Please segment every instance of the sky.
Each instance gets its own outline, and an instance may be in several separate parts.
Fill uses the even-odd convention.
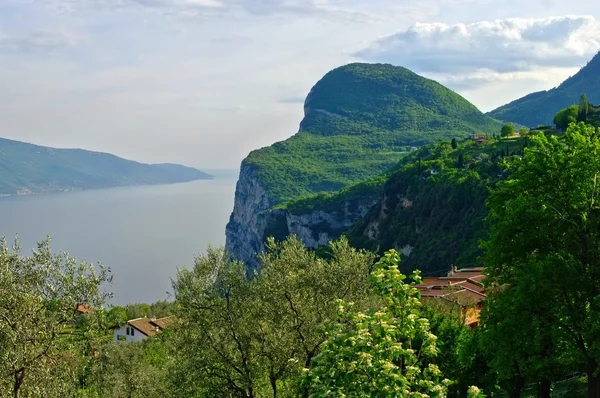
[[[296,133],[303,114],[303,101],[312,86],[330,69],[352,62],[383,62],[403,66],[452,88],[485,112],[534,91],[550,89],[575,72],[600,50],[600,2],[591,0],[449,0],[0,0],[0,136],[49,146],[86,148],[144,162],[173,162],[200,168],[236,168],[250,151],[287,138]]]

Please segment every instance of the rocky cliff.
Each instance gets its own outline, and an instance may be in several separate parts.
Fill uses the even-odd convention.
[[[234,209],[226,230],[226,248],[233,258],[241,260],[251,267],[256,265],[255,253],[262,251],[264,240],[269,236],[282,238],[294,232],[310,247],[316,247],[339,235],[367,212],[376,199],[370,196],[351,195],[343,188],[386,172],[415,147],[443,139],[466,137],[474,133],[490,133],[500,130],[501,123],[484,115],[465,99],[434,81],[422,77],[402,67],[378,64],[350,64],[329,72],[312,89],[304,105],[305,115],[296,134],[288,139],[250,153],[243,162],[237,187]],[[327,192],[310,203],[297,200],[320,192]],[[336,204],[327,210],[320,206]],[[357,189],[349,192],[365,193]],[[289,206],[283,204],[296,200]]]
[[[236,187],[234,208],[226,229],[226,249],[235,259],[240,260],[249,266],[253,267],[257,264],[255,254],[261,252],[263,248],[263,237],[266,225],[266,216],[265,211],[271,207],[271,200],[256,174],[256,168],[250,165],[243,164],[240,171],[240,175]]]
[[[266,191],[257,177],[252,166],[243,165],[237,185],[234,209],[226,230],[227,243],[226,250],[234,255],[234,258],[243,261],[251,270],[257,267],[256,253],[263,251],[265,239],[272,236],[281,241],[291,234],[295,235],[308,247],[314,249],[324,246],[331,240],[337,239],[354,224],[366,216],[369,211],[378,201],[382,187],[383,177],[354,185],[334,194],[324,194],[293,201],[271,208],[271,201]]]

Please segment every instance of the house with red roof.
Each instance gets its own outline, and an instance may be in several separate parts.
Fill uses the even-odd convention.
[[[416,286],[419,290],[423,301],[439,300],[439,303],[447,305],[457,308],[461,311],[466,325],[473,327],[478,326],[481,308],[486,297],[483,281],[485,277],[483,274],[483,267],[458,269],[454,266],[447,276],[434,278],[424,278],[421,284]]]

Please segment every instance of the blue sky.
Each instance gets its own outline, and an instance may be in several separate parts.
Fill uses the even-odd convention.
[[[176,162],[198,167],[215,168],[236,168],[249,151],[294,135],[303,114],[302,101],[314,83],[330,69],[354,61],[395,63],[446,84],[486,111],[533,91],[551,88],[575,72],[600,49],[600,5],[595,1],[581,0],[576,3],[559,0],[361,0],[1,0],[0,13],[0,136],[46,145],[92,149],[147,162]]]

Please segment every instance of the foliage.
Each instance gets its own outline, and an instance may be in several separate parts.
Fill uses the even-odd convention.
[[[102,267],[98,268],[85,262],[79,262],[63,253],[56,255],[51,252],[50,239],[38,243],[38,249],[29,257],[20,256],[18,244],[10,251],[5,240],[0,242],[0,391],[11,391],[14,398],[23,395],[32,397],[61,396],[74,388],[79,354],[92,352],[102,320],[101,309],[107,297],[101,290],[101,285],[111,280],[108,272]],[[80,314],[76,310],[78,304],[85,304],[94,311],[90,314]]]
[[[99,349],[99,355],[93,358],[90,365],[90,375],[86,381],[85,396],[111,397],[144,398],[161,398],[171,396],[168,377],[168,368],[170,361],[168,346],[163,336],[155,338],[149,339],[140,342],[118,344],[114,342],[108,343]]]
[[[590,101],[594,103],[600,103],[600,55],[596,55],[591,61],[576,74],[567,79],[557,87],[552,89],[533,93],[502,106],[488,113],[491,117],[508,122],[512,122],[531,127],[535,127],[544,124],[549,124],[558,111],[574,104],[578,104],[582,93],[587,93]]]
[[[398,270],[400,255],[393,250],[386,253],[374,267],[371,278],[375,294],[380,297],[382,306],[367,313],[355,310],[352,303],[339,300],[337,321],[331,326],[321,352],[314,360],[303,381],[308,386],[311,397],[341,396],[362,397],[444,397],[451,382],[443,377],[439,368],[427,360],[436,356],[436,336],[430,332],[429,321],[420,314],[420,294],[414,285],[420,282],[418,271],[413,274],[411,283],[405,283],[406,276]],[[472,396],[482,396],[473,388],[471,392]]]
[[[578,109],[577,120],[577,122],[582,122],[587,123],[588,113],[590,109],[590,104],[585,94],[582,94],[580,98]]]
[[[113,155],[76,149],[59,149],[39,146],[17,141],[0,138],[0,195],[23,193],[33,193],[66,191],[117,186],[184,182],[211,177],[195,169],[173,164],[161,164],[149,165],[120,158]]]
[[[500,123],[484,115],[465,99],[435,82],[417,75],[404,68],[384,65],[350,64],[331,71],[314,86],[305,103],[305,116],[301,124],[299,133],[286,140],[250,153],[242,165],[252,168],[268,194],[272,205],[320,192],[337,191],[346,186],[381,174],[391,167],[414,146],[454,137],[464,138],[473,133],[491,132],[500,128]]]
[[[524,347],[521,339],[510,340],[511,336],[494,328],[501,327],[511,328],[508,323],[487,322],[486,326],[493,335],[504,340],[493,339],[501,350],[511,349],[544,356],[546,362],[534,363],[533,369],[523,365],[523,358],[516,358],[520,369],[550,380],[554,371],[562,362],[559,353],[573,359],[579,370],[588,373],[588,397],[600,397],[600,378],[598,374],[600,357],[598,345],[600,338],[600,252],[600,207],[597,200],[600,189],[597,182],[600,171],[600,142],[594,128],[580,124],[570,126],[562,137],[537,134],[531,137],[532,145],[526,149],[522,160],[515,160],[509,163],[511,175],[506,181],[499,183],[487,201],[492,227],[489,240],[485,245],[486,253],[487,285],[499,288],[490,292],[487,319],[505,319],[507,314],[513,315],[516,305],[521,317],[511,320],[527,328],[530,346]],[[514,362],[514,355],[507,358]]]
[[[558,112],[555,117],[553,121],[557,128],[562,130],[566,130],[569,125],[577,122],[578,112],[579,114],[579,109],[577,105],[572,105]]]
[[[558,112],[554,120],[554,122],[559,129],[564,130],[572,123],[583,121],[588,124],[597,128],[600,127],[600,106],[595,106],[589,103],[586,98],[582,98],[580,106],[573,105]],[[585,112],[581,111],[582,107],[585,108]]]
[[[512,136],[514,133],[514,128],[513,126],[509,124],[506,124],[502,126],[501,131],[501,137],[505,138],[508,137]]]
[[[454,151],[449,143],[443,143],[428,145],[404,158],[389,176],[385,184],[379,202],[371,208],[367,216],[356,223],[345,233],[354,246],[374,250],[393,247],[403,249],[404,257],[401,267],[405,273],[418,268],[427,274],[446,273],[452,264],[466,266],[474,264],[482,253],[478,242],[487,237],[488,228],[483,220],[488,213],[484,203],[490,187],[506,176],[500,164],[506,156],[506,151],[511,156],[520,154],[527,143],[528,138],[515,138],[476,145],[472,140],[460,142]],[[462,157],[463,164],[461,168],[458,159]]]
[[[296,381],[303,367],[308,367],[325,339],[318,329],[319,324],[336,317],[336,300],[344,298],[359,302],[367,299],[368,273],[373,261],[373,255],[351,249],[346,241],[331,242],[331,258],[326,261],[307,251],[299,241],[292,237],[277,244],[272,239],[267,243],[268,251],[260,257],[260,276],[247,277],[244,265],[229,261],[222,250],[210,249],[207,255],[197,258],[193,270],[179,270],[174,286],[176,301],[184,323],[175,336],[176,358],[172,376],[177,396],[234,396],[251,397],[274,396],[296,396]]]

